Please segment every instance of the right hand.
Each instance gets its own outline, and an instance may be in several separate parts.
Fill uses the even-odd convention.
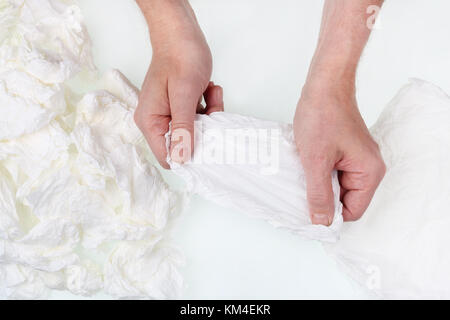
[[[168,131],[170,121],[172,121],[172,140],[170,152],[174,161],[183,162],[189,160],[193,147],[193,136],[195,113],[199,112],[208,114],[217,111],[223,111],[223,92],[221,87],[214,85],[210,80],[212,69],[212,59],[210,51],[202,32],[190,8],[178,8],[171,17],[173,20],[171,24],[157,23],[154,27],[149,21],[153,52],[153,57],[140,94],[139,101],[134,117],[137,125],[143,133],[149,145],[159,162],[164,168],[168,168],[165,135]],[[198,104],[203,94],[206,104],[205,110]]]

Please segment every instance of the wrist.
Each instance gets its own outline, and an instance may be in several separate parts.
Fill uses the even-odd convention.
[[[330,41],[322,41],[325,43],[319,43],[311,63],[305,86],[305,91],[310,92],[314,92],[318,90],[322,94],[326,90],[333,93],[337,93],[350,96],[355,94],[355,83],[357,66],[360,56],[360,51],[355,49],[355,45],[350,45],[345,41],[337,43]]]
[[[145,19],[149,25],[155,25],[161,21],[165,21],[169,17],[178,13],[185,11],[187,5],[189,7],[187,0],[136,0],[137,3],[141,10],[143,14]]]
[[[310,69],[304,86],[302,90],[302,97],[318,97],[326,95],[327,96],[334,96],[338,98],[346,99],[355,97],[355,88],[356,68],[342,66],[342,65],[334,63],[313,63]]]
[[[348,81],[344,79],[334,81],[326,80],[315,79],[311,80],[308,80],[304,85],[302,89],[301,96],[302,98],[319,99],[324,99],[327,97],[333,97],[340,100],[348,100],[356,98],[355,89],[355,85],[353,81]]]
[[[153,51],[155,53],[162,51],[170,51],[177,48],[178,44],[186,40],[188,41],[197,36],[197,34],[202,34],[194,13],[187,0],[136,0],[143,13],[148,25]]]

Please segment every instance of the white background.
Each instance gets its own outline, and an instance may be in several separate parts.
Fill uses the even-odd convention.
[[[368,296],[339,270],[317,242],[306,241],[237,212],[221,208],[197,196],[181,221],[176,240],[187,255],[187,265],[183,271],[186,282],[184,298],[271,298],[275,299],[306,298],[364,298]],[[190,0],[210,45],[214,59],[213,80],[224,87],[227,111],[287,122],[291,122],[318,35],[323,0]],[[369,126],[374,123],[384,106],[410,77],[418,77],[433,82],[450,93],[450,61],[449,20],[450,4],[449,0],[387,0],[380,15],[381,27],[375,30],[362,58],[357,79],[358,97],[361,113]],[[151,59],[151,50],[145,22],[133,0],[79,0],[94,46],[95,61],[101,72],[113,67],[120,69],[136,86],[140,87]],[[168,172],[163,175],[174,187],[180,187],[180,182]],[[54,297],[68,297],[61,293]]]

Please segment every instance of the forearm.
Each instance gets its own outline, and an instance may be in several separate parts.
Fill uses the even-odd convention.
[[[188,1],[186,0],[136,0],[146,20],[149,27],[150,34],[153,50],[162,50],[175,45],[181,39],[186,40],[190,40],[189,38],[192,33],[192,29],[197,29],[201,32],[194,13]]]
[[[382,6],[383,0],[326,0],[324,7],[322,22],[318,44],[311,65],[308,76],[307,86],[310,87],[318,86],[323,88],[323,86],[347,86],[349,90],[354,90],[354,82],[358,63],[364,48],[371,32],[367,22],[369,17],[367,13],[367,8],[372,5]]]

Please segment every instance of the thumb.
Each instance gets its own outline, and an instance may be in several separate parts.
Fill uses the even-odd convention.
[[[181,86],[179,90],[175,90],[170,97],[170,104],[172,123],[172,130],[170,152],[171,159],[175,162],[180,163],[184,163],[190,160],[194,145],[194,123],[196,110],[201,92],[198,95],[196,90],[191,87]]]
[[[312,163],[312,164],[305,166],[306,181],[307,187],[307,198],[311,219],[313,224],[318,224],[328,226],[332,223],[334,216],[334,196],[332,186],[332,167],[324,163]]]

